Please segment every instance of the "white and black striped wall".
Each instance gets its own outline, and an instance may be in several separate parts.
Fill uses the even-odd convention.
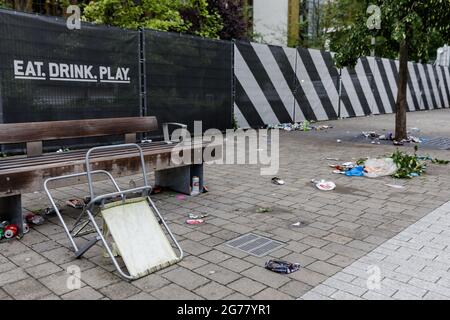
[[[345,68],[340,70],[334,67],[332,53],[302,48],[297,49],[270,45],[244,42],[235,42],[234,55],[235,95],[234,114],[239,127],[260,127],[270,124],[297,122],[303,120],[331,120],[340,117],[352,117],[395,112],[395,104],[397,93],[398,69],[398,61],[386,59],[367,57],[360,58],[354,69]],[[409,63],[408,68],[409,73],[407,99],[409,111],[416,111],[450,107],[450,73],[448,68],[426,64]],[[339,95],[339,80],[340,76],[342,81]]]

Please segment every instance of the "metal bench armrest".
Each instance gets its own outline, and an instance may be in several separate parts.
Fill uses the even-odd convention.
[[[187,130],[187,125],[179,123],[172,122],[168,122],[162,124],[164,139],[165,142],[168,143],[172,143],[170,139],[169,130],[169,125],[177,126],[184,130]]]

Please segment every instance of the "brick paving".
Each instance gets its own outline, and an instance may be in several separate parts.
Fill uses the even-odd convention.
[[[385,300],[392,299],[450,299],[450,202],[447,202],[378,247],[349,266],[338,272],[311,290],[304,294],[301,298],[305,300],[312,299],[381,299]],[[374,267],[378,268],[378,275],[374,278]],[[379,286],[373,285],[376,280]]]
[[[406,181],[396,181],[389,177],[377,179],[353,178],[332,174],[325,158],[332,157],[348,161],[367,156],[378,156],[390,153],[396,149],[392,146],[362,143],[336,142],[336,137],[342,129],[357,133],[363,127],[380,130],[393,122],[393,115],[351,119],[340,122],[329,122],[337,127],[327,132],[281,132],[280,137],[280,169],[278,176],[287,181],[285,186],[276,186],[270,183],[271,177],[260,176],[259,167],[250,165],[205,165],[205,174],[210,192],[180,200],[170,191],[152,197],[187,255],[182,262],[130,283],[119,278],[111,262],[103,257],[103,250],[100,244],[88,251],[82,259],[75,260],[68,240],[56,217],[49,217],[45,224],[33,228],[22,240],[0,241],[0,299],[296,299],[300,298],[373,299],[389,297],[403,299],[448,297],[450,280],[445,276],[445,268],[450,259],[448,250],[450,226],[445,212],[439,209],[439,225],[421,218],[436,217],[436,209],[450,200],[450,171],[448,166],[430,165],[427,175]],[[283,247],[262,258],[255,257],[226,246],[224,242],[250,232],[286,243]],[[450,120],[449,110],[410,113],[411,124],[421,127],[423,133],[445,135],[434,124]],[[368,276],[364,267],[373,255],[382,261],[377,260],[386,282],[382,282],[380,291],[368,290],[365,284]],[[279,275],[264,269],[264,262],[271,258],[278,258],[300,263],[303,267],[299,271],[288,275]],[[26,210],[38,211],[49,205],[43,192],[23,195],[23,203]],[[73,197],[84,197],[87,193],[86,184],[57,189],[56,196],[61,202]],[[67,267],[77,265],[81,270],[81,289],[70,289],[67,285],[68,276]],[[334,180],[338,187],[333,192],[322,192],[314,188],[310,182],[314,177]],[[209,213],[205,224],[195,226],[185,225],[188,213]],[[449,159],[448,151],[426,150],[429,155]],[[127,186],[132,178],[139,185],[139,177],[120,178],[120,185]],[[96,186],[97,190],[106,192],[111,189],[107,183],[99,182]],[[410,229],[427,228],[418,234],[429,235],[422,240]],[[75,217],[76,211],[66,208],[64,213],[67,218]],[[272,211],[264,213],[256,212],[259,207],[271,207]],[[402,184],[404,189],[394,189],[385,184]],[[291,225],[300,221],[305,225],[299,228]],[[422,117],[427,119],[422,126],[417,124]]]

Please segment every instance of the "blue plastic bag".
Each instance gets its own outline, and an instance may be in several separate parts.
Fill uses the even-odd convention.
[[[364,166],[357,166],[345,172],[346,177],[347,176],[355,176],[360,177],[364,176]]]

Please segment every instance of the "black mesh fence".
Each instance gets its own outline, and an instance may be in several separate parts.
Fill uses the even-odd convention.
[[[194,121],[202,121],[203,130],[214,128],[221,130],[231,128],[232,122],[233,94],[233,43],[225,41],[206,40],[198,37],[146,30],[144,34],[145,52],[147,115],[155,115],[159,122],[180,122],[188,125],[192,131]]]
[[[117,28],[96,26],[83,23],[80,30],[68,30],[65,19],[32,15],[10,11],[0,10],[0,121],[6,123],[120,117],[129,116],[140,116],[141,112],[139,92],[139,32],[123,30]],[[52,143],[56,147],[97,142],[111,141],[112,138],[81,139]]]
[[[215,128],[223,130],[232,127],[233,93],[233,43],[190,36],[146,30],[141,33],[144,41],[140,41],[140,32],[83,23],[80,30],[68,30],[65,19],[33,15],[0,9],[0,123],[9,123],[102,118],[150,115],[156,116],[160,124],[164,122],[177,122],[188,124],[191,131],[194,121],[202,121],[203,129]],[[76,139],[46,143],[47,148],[74,147],[120,141],[119,137],[111,138]],[[140,63],[140,43],[144,46],[145,65]],[[18,146],[2,146],[4,151],[18,150]],[[139,70],[145,66],[145,73]],[[161,133],[153,133],[154,138]]]

